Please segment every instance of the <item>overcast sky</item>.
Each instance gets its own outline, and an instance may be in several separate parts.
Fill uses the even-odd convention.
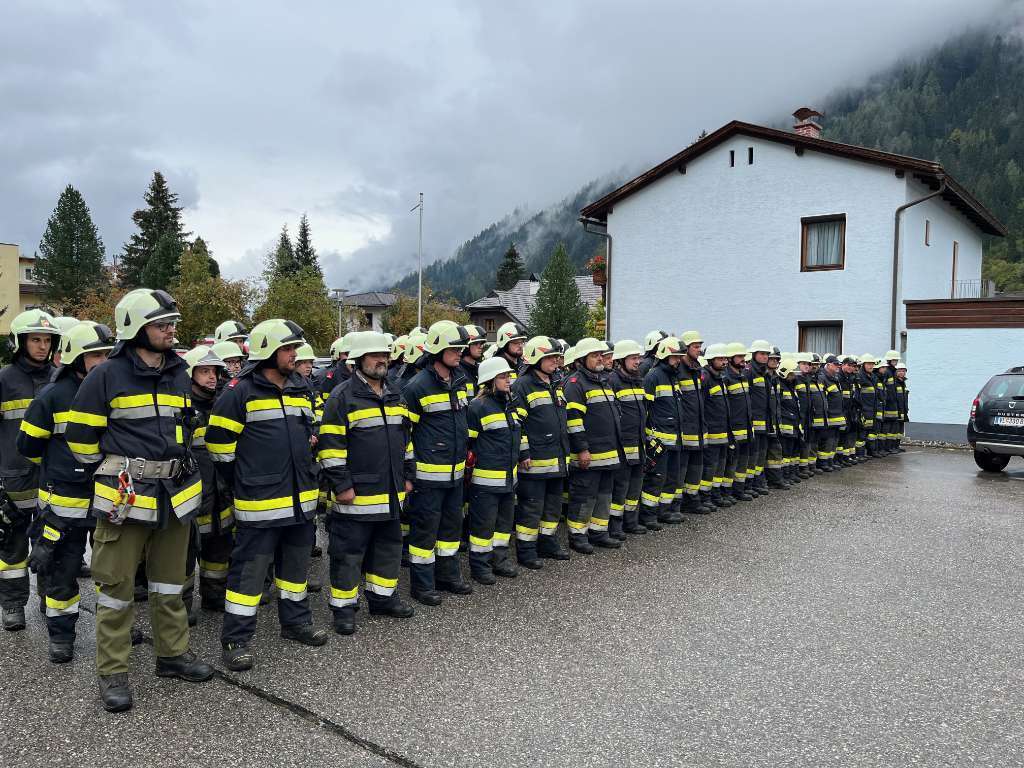
[[[59,192],[70,182],[84,194],[111,255],[132,232],[131,217],[155,168],[163,171],[185,206],[187,228],[205,237],[226,275],[255,276],[284,222],[294,231],[301,212],[307,212],[330,286],[380,288],[415,266],[417,192],[426,193],[424,241],[427,260],[449,256],[457,245],[519,205],[538,209],[571,193],[592,178],[623,170],[638,171],[686,146],[699,132],[735,119],[776,123],[791,112],[972,25],[986,24],[1020,6],[1005,0],[914,0],[649,2],[385,2],[135,2],[4,0],[0,10],[0,239],[34,252]]]

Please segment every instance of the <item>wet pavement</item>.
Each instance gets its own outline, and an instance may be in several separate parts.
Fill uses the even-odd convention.
[[[647,536],[631,538],[624,549],[557,563],[463,597],[448,596],[441,608],[417,607],[417,616],[405,622],[359,613],[356,636],[336,636],[322,649],[307,649],[279,639],[274,604],[261,609],[255,670],[241,674],[225,673],[201,686],[152,677],[152,648],[139,645],[132,656],[136,706],[128,715],[106,715],[95,697],[92,614],[81,614],[76,662],[55,668],[46,661],[45,627],[33,608],[28,632],[0,634],[1,734],[6,762],[20,766],[63,764],[97,766],[175,765],[290,766],[332,760],[343,766],[786,766],[1024,765],[1024,668],[1022,664],[1024,513],[1024,461],[998,476],[979,474],[969,452],[913,449],[903,456],[876,461]],[[220,614],[202,613],[192,641],[195,651],[219,664]],[[324,593],[316,596],[316,621],[330,626]],[[326,556],[315,567],[325,577]]]

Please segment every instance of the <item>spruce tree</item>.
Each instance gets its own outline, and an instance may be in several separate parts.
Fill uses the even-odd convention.
[[[106,281],[104,270],[104,245],[82,195],[69,184],[61,194],[49,219],[40,244],[34,268],[35,279],[41,284],[46,302],[69,310],[77,298],[87,291],[100,288]]]
[[[587,307],[581,299],[578,287],[574,278],[574,272],[564,245],[560,243],[556,248],[541,276],[541,282],[530,318],[530,335],[545,335],[555,338],[562,338],[574,343],[585,336],[588,313]]]
[[[318,273],[322,274],[318,261],[317,255],[311,240],[311,234],[308,219],[305,213],[301,217],[295,244],[294,255],[294,259],[298,269],[308,268]]]
[[[264,276],[265,280],[269,284],[279,278],[293,275],[299,270],[295,257],[295,253],[286,223],[282,228],[277,245],[274,251],[268,255]]]
[[[169,290],[171,283],[175,281],[179,272],[181,255],[183,250],[182,243],[172,232],[167,232],[160,238],[140,277],[142,285],[147,288]]]
[[[524,270],[524,263],[517,250],[514,241],[509,247],[505,254],[497,272],[495,284],[495,288],[499,290],[510,290],[522,278]]]
[[[144,196],[147,207],[136,211],[132,217],[139,231],[133,235],[125,245],[119,271],[119,281],[122,288],[133,288],[143,286],[143,272],[156,250],[159,241],[166,235],[174,238],[179,254],[190,234],[184,231],[181,216],[182,207],[178,205],[178,196],[171,192],[163,175],[158,171],[154,171],[153,178]],[[155,272],[162,272],[165,267],[158,267]]]

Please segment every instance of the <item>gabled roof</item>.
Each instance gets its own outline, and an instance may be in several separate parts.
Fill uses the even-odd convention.
[[[369,307],[389,307],[395,303],[396,297],[395,293],[373,291],[347,295],[344,300],[345,304],[352,306]]]
[[[536,275],[531,274],[529,279],[521,279],[509,290],[493,290],[486,296],[466,305],[465,309],[471,312],[488,310],[503,311],[516,321],[523,325],[528,325],[530,313],[535,303],[539,280]],[[574,276],[582,301],[589,307],[595,306],[602,296],[600,287],[594,284],[591,276]]]
[[[940,163],[807,136],[739,121],[732,121],[673,156],[581,210],[581,217],[605,222],[615,203],[629,196],[668,174],[685,172],[686,164],[734,135],[743,135],[793,146],[798,153],[805,150],[819,152],[862,162],[885,166],[913,175],[933,190],[937,190],[943,177],[947,186],[942,196],[945,201],[959,210],[982,231],[990,235],[1006,236],[1007,230],[1000,221],[947,173]]]

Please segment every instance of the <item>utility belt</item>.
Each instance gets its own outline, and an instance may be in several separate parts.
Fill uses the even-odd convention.
[[[160,460],[154,460],[142,458],[132,458],[115,455],[107,455],[101,462],[95,472],[96,475],[117,477],[126,472],[134,480],[174,479],[178,476],[182,468],[182,459]]]

